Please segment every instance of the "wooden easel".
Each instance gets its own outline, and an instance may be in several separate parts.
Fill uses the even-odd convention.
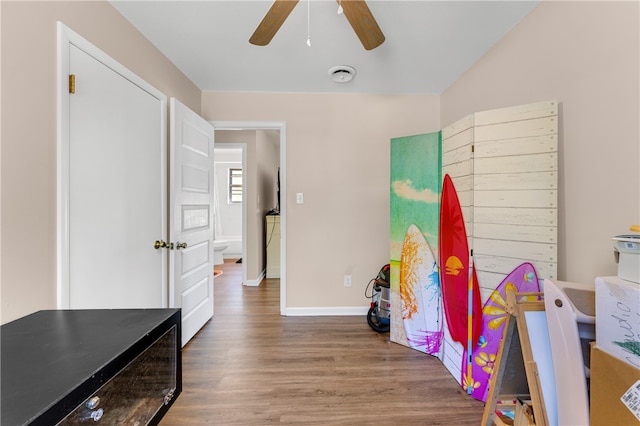
[[[489,387],[490,391],[486,403],[481,425],[487,426],[500,425],[504,423],[495,417],[498,401],[531,400],[536,426],[548,426],[548,418],[544,402],[537,366],[534,360],[525,315],[525,311],[545,311],[543,293],[516,293],[508,288],[506,293],[508,315],[506,321],[503,338],[500,345]]]

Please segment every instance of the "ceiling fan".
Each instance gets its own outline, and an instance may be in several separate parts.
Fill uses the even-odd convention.
[[[364,0],[336,0],[350,24],[366,50],[370,50],[376,48],[385,41],[385,37]],[[251,44],[262,46],[269,44],[272,39],[297,4],[299,0],[275,0],[273,4],[264,17],[249,40]]]

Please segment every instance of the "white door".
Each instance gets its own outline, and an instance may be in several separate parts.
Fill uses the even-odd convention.
[[[63,204],[67,209],[63,214],[68,222],[68,260],[62,264],[68,265],[68,307],[74,309],[85,308],[159,308],[167,306],[167,251],[154,249],[154,241],[166,236],[166,124],[166,100],[134,83],[119,71],[117,65],[105,65],[110,58],[98,59],[70,43],[68,47],[69,72],[75,76],[75,94],[67,93],[69,106],[69,135],[68,146],[63,143],[61,167],[64,176],[62,187],[69,191]],[[64,298],[60,307],[67,307]]]
[[[170,150],[171,154],[170,169],[171,182],[170,195],[170,240],[173,245],[171,260],[170,295],[170,307],[182,308],[182,345],[184,346],[213,315],[213,246],[214,232],[213,228],[214,182],[214,129],[212,125],[172,97],[170,101]]]

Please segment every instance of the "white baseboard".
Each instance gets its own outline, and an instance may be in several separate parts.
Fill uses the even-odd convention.
[[[361,307],[316,307],[294,308],[286,308],[285,312],[285,316],[366,316],[370,306],[363,306]]]
[[[260,275],[256,280],[246,280],[243,284],[243,285],[248,286],[259,286],[262,281],[265,277],[265,271],[263,270]]]

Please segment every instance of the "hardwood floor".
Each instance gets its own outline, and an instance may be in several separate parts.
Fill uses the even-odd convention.
[[[267,280],[258,287],[241,286],[241,264],[226,263],[218,267],[225,272],[215,280],[214,317],[183,350],[183,391],[159,425],[264,425],[268,424],[311,425],[357,425],[380,424],[413,425],[479,425],[484,404],[466,395],[440,361],[432,357],[389,341],[388,333],[378,334],[369,327],[365,317],[282,317],[279,312],[279,280]]]

